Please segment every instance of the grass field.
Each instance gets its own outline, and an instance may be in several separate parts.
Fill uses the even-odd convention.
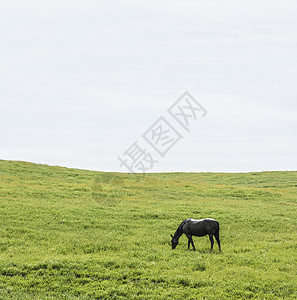
[[[297,172],[273,172],[228,174],[210,173],[168,173],[140,175],[112,174],[1,160],[0,168],[0,299],[197,299],[297,299],[296,263],[297,259],[296,232]],[[176,250],[170,250],[170,237],[181,222],[188,217],[199,218],[211,217],[219,220],[222,250],[219,254],[217,243],[214,244],[214,251],[210,253],[210,243],[207,237],[193,237],[197,252],[187,250],[187,238],[182,236]]]

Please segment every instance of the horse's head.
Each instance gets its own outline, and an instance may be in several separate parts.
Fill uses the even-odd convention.
[[[178,238],[175,237],[171,235],[172,238],[171,243],[172,245],[172,249],[175,249],[178,244]]]

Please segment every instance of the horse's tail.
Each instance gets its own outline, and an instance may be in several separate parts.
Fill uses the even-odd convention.
[[[221,251],[221,248],[219,234],[219,230],[220,228],[218,220],[217,222],[217,230],[215,234],[214,234],[219,247],[219,251]]]
[[[217,233],[218,234],[219,234],[220,226],[218,221],[216,221],[217,225],[217,231],[216,229]]]

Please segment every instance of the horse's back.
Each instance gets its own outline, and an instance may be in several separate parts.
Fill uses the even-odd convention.
[[[218,223],[218,221],[214,219],[210,218],[201,219],[197,219],[189,218],[190,219],[186,219],[185,221],[191,223],[203,223],[201,222],[206,223]]]

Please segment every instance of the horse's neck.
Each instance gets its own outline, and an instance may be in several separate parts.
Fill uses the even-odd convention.
[[[175,238],[179,239],[180,236],[184,233],[182,228],[183,228],[184,223],[185,225],[186,220],[184,220],[179,226],[176,231],[174,235]]]
[[[180,237],[183,233],[182,229],[180,228],[178,228],[175,233],[174,236],[175,238],[179,239]]]

